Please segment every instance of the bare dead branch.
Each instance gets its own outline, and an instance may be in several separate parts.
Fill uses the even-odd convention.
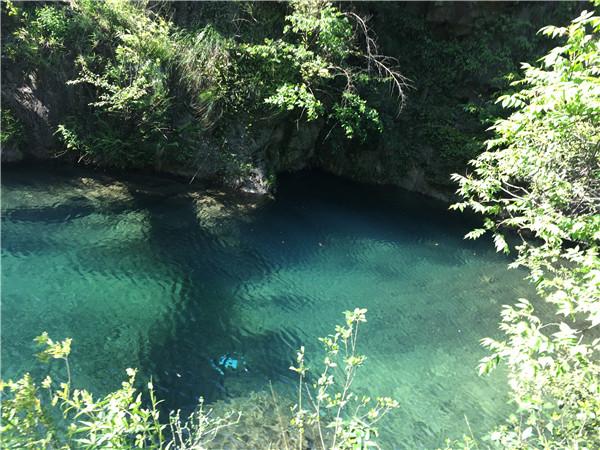
[[[399,72],[398,68],[398,60],[392,57],[379,54],[375,35],[367,24],[369,18],[364,18],[353,12],[345,12],[346,17],[355,22],[364,39],[365,51],[362,56],[366,59],[367,67],[367,71],[371,73],[375,72],[379,78],[389,81],[392,95],[396,95],[398,102],[398,108],[397,115],[401,112],[405,104],[406,97],[405,90],[410,87],[410,81]]]

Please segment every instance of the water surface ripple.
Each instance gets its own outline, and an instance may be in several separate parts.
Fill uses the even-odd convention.
[[[316,338],[330,333],[344,310],[360,306],[370,309],[359,347],[369,357],[355,387],[371,395],[391,395],[401,402],[401,410],[382,425],[384,448],[432,448],[442,444],[445,437],[458,437],[467,431],[465,416],[476,433],[489,429],[505,410],[506,395],[501,374],[485,380],[476,376],[477,361],[484,353],[477,342],[483,337],[496,334],[500,305],[531,294],[521,272],[505,270],[507,260],[494,253],[489,242],[465,242],[461,237],[473,225],[441,204],[397,189],[366,187],[312,172],[284,177],[275,201],[232,215],[202,211],[194,196],[179,194],[175,182],[155,182],[150,190],[139,189],[139,181],[107,179],[80,172],[57,171],[51,174],[35,168],[11,169],[2,175],[2,377],[13,377],[27,369],[42,376],[48,369],[34,363],[32,338],[45,330],[55,338],[73,337],[74,382],[101,394],[118,387],[127,367],[139,367],[142,379],[152,378],[169,407],[191,408],[200,395],[211,401],[267,388],[269,380],[283,394],[293,391],[295,379],[289,368],[297,347],[303,343],[310,358],[320,355]],[[223,389],[209,359],[234,352],[246,358],[250,372],[228,374]]]

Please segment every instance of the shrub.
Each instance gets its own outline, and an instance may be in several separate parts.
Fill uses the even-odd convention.
[[[323,344],[326,354],[323,360],[323,367],[312,387],[306,381],[309,370],[305,363],[304,346],[297,353],[297,365],[289,368],[299,374],[298,395],[298,402],[295,406],[292,424],[298,428],[301,442],[306,428],[312,428],[317,447],[321,449],[355,449],[378,448],[376,441],[377,433],[376,424],[393,409],[398,408],[398,402],[388,397],[379,397],[374,400],[368,397],[358,395],[351,389],[358,368],[364,364],[366,357],[357,353],[357,344],[359,325],[366,322],[366,309],[357,309],[345,312],[345,325],[336,325],[335,334],[319,339]]]
[[[490,232],[498,251],[509,252],[511,248],[504,234],[512,229],[518,236],[517,257],[513,265],[527,268],[540,296],[554,306],[556,315],[551,323],[545,323],[536,316],[531,302],[521,298],[515,306],[507,306],[503,309],[501,328],[507,336],[503,342],[485,338],[482,343],[493,352],[481,362],[480,373],[487,373],[503,360],[507,365],[512,398],[518,411],[506,424],[492,433],[491,438],[505,448],[597,448],[600,444],[600,393],[598,356],[600,341],[594,338],[600,319],[600,261],[598,254],[600,223],[598,208],[600,191],[600,17],[585,11],[566,27],[546,27],[541,30],[546,36],[564,38],[563,44],[551,50],[541,61],[541,67],[524,64],[525,77],[514,82],[515,92],[498,98],[500,103],[513,111],[508,118],[497,121],[493,128],[497,137],[487,142],[488,150],[471,162],[474,171],[466,176],[454,175],[464,202],[453,205],[457,210],[468,208],[484,216],[484,227],[468,233],[467,238],[475,238]]]
[[[397,402],[387,398],[379,398],[365,411],[371,400],[352,393],[350,388],[357,368],[363,364],[366,357],[356,354],[356,347],[359,323],[365,322],[366,310],[358,309],[345,313],[347,326],[337,326],[335,334],[321,339],[326,348],[325,367],[314,387],[317,393],[313,397],[306,383],[303,349],[298,355],[298,367],[292,369],[300,374],[299,402],[292,410],[294,417],[286,423],[272,391],[273,404],[260,395],[250,396],[250,402],[242,403],[249,410],[235,411],[229,409],[220,416],[214,415],[212,409],[206,409],[201,399],[195,412],[183,419],[180,411],[171,411],[166,421],[161,420],[159,405],[152,382],[147,382],[147,392],[140,392],[135,386],[137,370],[127,369],[127,378],[120,388],[99,399],[86,390],[73,388],[69,361],[72,339],[55,342],[45,332],[34,340],[42,349],[37,355],[39,360],[46,363],[57,360],[64,362],[65,380],[57,383],[49,376],[37,383],[29,373],[16,381],[0,382],[2,397],[2,419],[0,427],[0,436],[3,448],[20,449],[58,448],[65,449],[73,448],[94,449],[117,448],[122,449],[137,448],[195,450],[210,448],[222,448],[223,440],[216,440],[223,428],[231,428],[235,436],[237,425],[253,424],[252,419],[239,422],[245,412],[256,415],[255,408],[270,408],[257,416],[264,420],[274,420],[274,424],[257,424],[261,426],[268,425],[278,430],[281,436],[267,436],[259,430],[257,437],[266,441],[254,443],[269,449],[275,441],[287,448],[291,445],[305,448],[305,426],[314,427],[319,437],[318,444],[323,449],[357,449],[378,447],[374,439],[377,435],[375,424],[392,409],[397,407]],[[305,388],[314,409],[310,412],[304,409],[302,399]],[[340,368],[343,381],[337,390],[334,372]],[[243,430],[243,436],[254,434],[249,430]],[[352,402],[358,403],[357,407],[350,410]],[[241,445],[245,448],[248,442],[242,439]]]
[[[282,36],[278,39],[265,39],[262,44],[244,44],[240,46],[242,61],[249,63],[250,71],[245,74],[260,91],[266,104],[271,105],[282,111],[296,111],[301,119],[312,121],[321,117],[332,123],[332,129],[338,125],[348,139],[357,137],[364,142],[369,130],[382,131],[382,125],[377,110],[367,105],[367,101],[360,94],[372,83],[389,82],[392,90],[397,95],[400,107],[403,103],[406,81],[395,68],[396,60],[378,54],[376,41],[365,19],[351,11],[343,12],[328,2],[320,0],[291,1],[291,12],[286,16]]]
[[[9,145],[17,145],[23,141],[24,137],[24,129],[22,124],[14,115],[10,109],[3,107],[0,113],[1,120],[0,131],[0,142],[2,146]]]

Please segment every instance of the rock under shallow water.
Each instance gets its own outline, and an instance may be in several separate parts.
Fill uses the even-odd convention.
[[[291,417],[290,411],[291,403],[274,393],[263,391],[258,392],[252,392],[244,396],[216,402],[208,407],[213,417],[230,417],[231,424],[220,431],[207,448],[218,449],[245,450],[254,449],[305,449],[316,448],[311,444],[316,438],[314,431],[310,427],[306,428],[302,441],[298,430],[290,425]]]
[[[239,226],[240,222],[247,222],[250,218],[250,214],[262,205],[269,201],[269,197],[260,195],[245,195],[233,192],[228,192],[216,190],[204,190],[189,193],[184,196],[193,200],[197,220],[203,229],[213,234],[229,240],[233,239],[236,240],[239,236]]]
[[[118,181],[112,181],[105,183],[103,183],[97,179],[89,177],[81,177],[79,180],[83,186],[76,190],[81,192],[91,199],[115,201],[131,201],[133,198],[129,189],[125,183]]]

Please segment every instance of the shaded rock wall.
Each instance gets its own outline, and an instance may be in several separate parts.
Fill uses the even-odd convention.
[[[412,88],[407,91],[407,106],[399,116],[385,88],[370,98],[382,112],[385,133],[370,136],[366,143],[346,141],[319,121],[300,125],[283,114],[273,120],[252,122],[252,118],[224,124],[221,135],[209,134],[193,151],[196,155],[194,165],[179,165],[158,160],[154,169],[200,180],[222,177],[221,159],[224,152],[254,163],[251,168],[233,181],[238,188],[253,192],[266,192],[272,188],[272,174],[312,166],[364,182],[392,184],[445,199],[452,188],[449,182],[449,173],[464,170],[467,161],[478,153],[488,125],[482,116],[495,113],[492,100],[495,94],[506,85],[501,75],[517,69],[520,62],[540,55],[546,44],[534,33],[542,25],[556,21],[563,22],[586,5],[581,3],[466,2],[368,2],[351,5],[370,18],[370,25],[377,32],[382,53],[398,57],[401,72],[411,79]],[[2,73],[2,101],[26,127],[26,138],[19,148],[8,146],[2,150],[2,162],[53,158],[62,152],[54,134],[57,126],[65,117],[86,107],[84,99],[77,97],[76,90],[64,83],[73,76],[66,67],[45,67],[27,75],[19,64],[8,63],[3,56]],[[195,3],[172,3],[174,20],[182,26],[198,21],[201,10]],[[225,9],[214,9],[213,13],[232,17],[238,5],[227,4]],[[4,42],[11,37],[3,30]],[[62,158],[73,159],[65,153]]]

